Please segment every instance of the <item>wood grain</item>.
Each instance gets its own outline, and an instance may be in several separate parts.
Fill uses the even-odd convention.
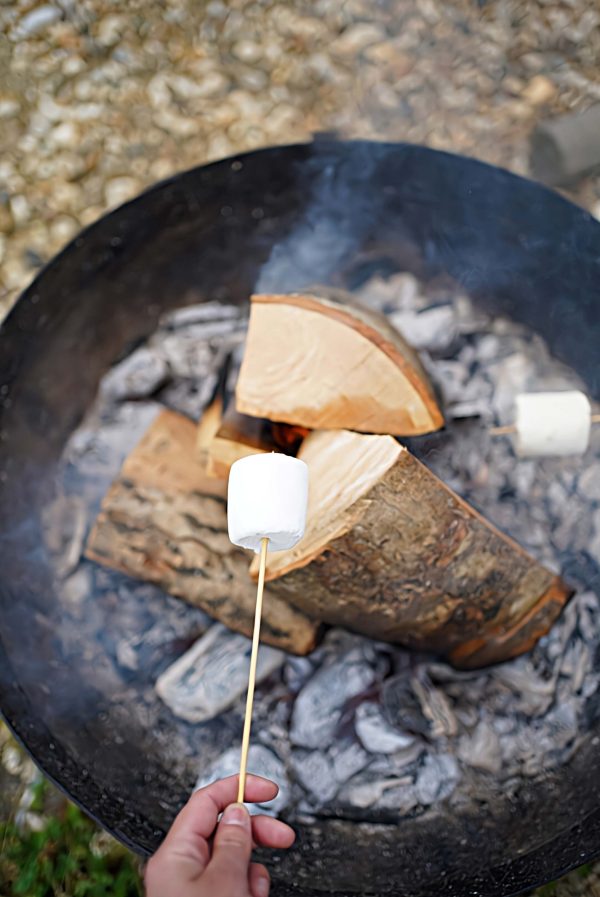
[[[388,433],[408,436],[430,432],[443,426],[443,419],[428,378],[415,352],[383,317],[357,307],[310,295],[253,295],[246,348],[236,389],[236,407],[239,412],[314,429],[346,428],[369,433]]]
[[[250,637],[253,630],[256,588],[248,573],[249,553],[234,547],[228,539],[224,482],[207,477],[195,455],[196,424],[181,415],[166,411],[158,417],[133,453],[128,457],[119,476],[107,494],[87,543],[86,557],[135,577],[158,584],[168,592],[201,608],[233,630]],[[307,654],[316,644],[319,625],[267,589],[265,596],[262,637],[267,644],[298,654]]]

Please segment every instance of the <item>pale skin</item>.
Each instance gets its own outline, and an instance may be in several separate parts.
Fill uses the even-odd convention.
[[[164,841],[148,863],[145,875],[146,897],[268,897],[270,888],[269,874],[265,866],[251,861],[252,849],[257,846],[280,849],[290,848],[295,838],[294,831],[283,822],[264,815],[250,815],[244,805],[235,803],[239,779],[237,775],[216,782],[195,792],[176,818]],[[246,782],[245,797],[248,802],[261,803],[274,799],[278,792],[278,786],[269,780],[249,774]]]

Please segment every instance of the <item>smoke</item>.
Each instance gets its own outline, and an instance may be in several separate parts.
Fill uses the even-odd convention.
[[[386,146],[366,142],[354,144],[344,156],[318,141],[314,145],[314,155],[304,170],[308,176],[306,207],[297,225],[281,242],[275,245],[255,284],[255,292],[285,292],[296,291],[314,282],[327,284],[363,246],[365,238],[379,214],[380,198],[373,193],[374,173],[387,150]]]

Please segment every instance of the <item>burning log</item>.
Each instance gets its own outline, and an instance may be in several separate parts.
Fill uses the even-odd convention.
[[[246,414],[315,429],[347,428],[363,432],[411,436],[430,432],[443,426],[443,419],[427,376],[416,354],[383,317],[359,308],[310,295],[257,295],[253,298],[245,353],[236,390],[236,410]]]
[[[198,606],[230,628],[247,636],[252,634],[256,590],[247,573],[247,554],[231,545],[227,533],[224,482],[207,477],[195,457],[196,426],[191,420],[166,410],[155,421],[137,447],[126,460],[119,476],[107,494],[87,544],[86,557],[135,577],[158,584],[168,592]],[[296,654],[306,654],[314,648],[319,626],[303,613],[276,596],[266,593],[262,636],[266,643]]]
[[[549,628],[572,593],[559,577],[540,565],[519,546],[499,531],[389,436],[366,436],[345,431],[312,433],[298,454],[309,466],[311,486],[307,531],[303,540],[289,552],[269,557],[267,579],[273,591],[316,619],[344,626],[371,637],[445,655],[458,667],[473,668],[509,659],[528,650]]]
[[[309,430],[243,414],[236,410],[232,392],[229,388],[231,361],[230,355],[221,372],[213,396],[200,421],[197,434],[197,449],[199,461],[208,476],[226,479],[233,462],[254,453],[276,451],[294,455]]]
[[[276,552],[290,550],[301,540],[305,532],[308,497],[308,468],[303,461],[277,453],[267,453],[241,459],[231,469],[228,486],[228,533],[233,544],[260,552],[259,573],[245,717],[242,742],[238,795],[238,803],[245,801],[245,788],[255,686],[257,670],[266,564],[269,549]]]

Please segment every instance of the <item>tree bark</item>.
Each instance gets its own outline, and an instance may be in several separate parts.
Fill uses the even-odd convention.
[[[528,650],[549,628],[573,592],[554,574],[539,564],[512,540],[495,528],[391,437],[339,432],[314,432],[305,442],[299,456],[308,463],[311,483],[306,536],[292,551],[268,557],[267,577],[271,590],[315,618],[349,628],[372,637],[443,655],[458,667],[471,668],[502,661]]]
[[[166,411],[160,415],[124,464],[120,475],[107,494],[87,544],[86,557],[138,578],[158,584],[168,592],[202,609],[232,629],[250,637],[252,633],[256,593],[256,588],[248,573],[249,553],[233,546],[228,539],[224,482],[207,477],[195,455],[196,425],[185,417]],[[268,590],[265,594],[261,635],[266,643],[296,654],[306,654],[315,647],[319,626],[302,612]]]

